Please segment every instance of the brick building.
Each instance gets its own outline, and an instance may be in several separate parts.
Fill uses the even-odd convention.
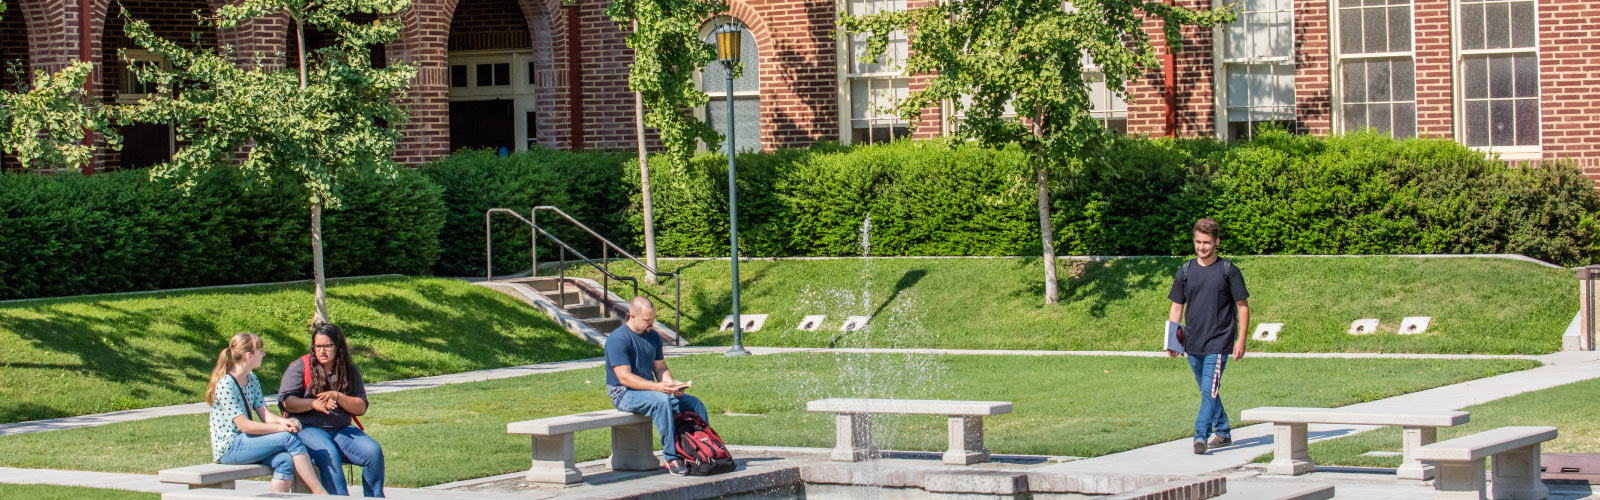
[[[1189,30],[1186,44],[1166,63],[1132,86],[1127,101],[1097,89],[1094,114],[1111,126],[1135,134],[1242,138],[1261,124],[1275,122],[1303,133],[1324,134],[1370,126],[1397,136],[1447,137],[1509,159],[1574,158],[1600,176],[1600,98],[1600,39],[1590,38],[1600,25],[1600,4],[1575,0],[1238,0],[1239,20],[1221,29]],[[415,165],[462,147],[524,148],[533,143],[557,148],[622,149],[634,147],[633,99],[624,86],[630,55],[619,27],[604,16],[605,0],[417,0],[403,16],[404,36],[383,49],[383,55],[420,65],[408,104],[412,114],[397,157]],[[803,146],[820,140],[861,143],[906,135],[909,127],[878,109],[924,84],[925,77],[906,77],[894,68],[905,53],[904,42],[894,43],[884,61],[858,61],[860,45],[852,36],[835,37],[838,15],[917,7],[931,0],[732,0],[729,15],[707,20],[705,32],[731,17],[746,25],[746,75],[734,83],[739,149]],[[83,56],[102,64],[92,85],[105,102],[138,98],[145,89],[128,79],[117,49],[131,48],[106,0],[9,0],[12,7],[0,24],[0,60],[51,71]],[[150,22],[157,32],[183,43],[232,46],[238,58],[265,52],[268,65],[289,62],[274,54],[290,47],[294,39],[286,19],[263,19],[222,34],[199,30],[192,12],[214,9],[217,0],[121,0],[133,16]],[[100,168],[134,167],[164,158],[176,145],[165,126],[128,130],[128,149],[101,155]],[[701,84],[713,100],[697,113],[722,131],[727,107],[720,68],[712,64]],[[947,109],[927,112],[917,136],[945,133]],[[80,1],[90,6],[88,37],[79,38]],[[1171,0],[1191,8],[1226,3],[1222,0]],[[1164,44],[1158,22],[1146,25],[1158,45]],[[148,60],[149,55],[130,50],[129,58]],[[14,85],[13,76],[3,74],[0,84]]]

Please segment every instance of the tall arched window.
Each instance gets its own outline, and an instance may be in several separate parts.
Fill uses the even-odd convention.
[[[735,143],[737,151],[761,151],[760,134],[759,65],[758,49],[752,33],[746,24],[736,19],[723,16],[711,19],[701,27],[701,38],[708,43],[715,43],[711,33],[719,26],[732,22],[747,27],[742,31],[741,52],[743,74],[733,80],[733,100]],[[697,111],[700,117],[726,138],[728,133],[727,71],[721,62],[714,61],[701,69],[697,86],[710,97],[708,103]]]

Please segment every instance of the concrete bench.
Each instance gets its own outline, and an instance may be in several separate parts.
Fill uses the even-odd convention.
[[[610,458],[610,469],[644,471],[660,468],[660,463],[653,453],[653,421],[644,416],[617,410],[605,410],[592,412],[509,423],[506,428],[509,434],[530,435],[532,440],[532,463],[527,475],[528,481],[551,484],[572,484],[582,481],[582,475],[575,465],[575,432],[610,427],[612,454]]]
[[[1309,423],[1355,425],[1400,426],[1404,428],[1402,465],[1397,469],[1397,477],[1401,479],[1427,480],[1434,477],[1434,468],[1417,460],[1414,455],[1416,448],[1436,442],[1437,428],[1463,424],[1469,422],[1469,413],[1460,411],[1396,410],[1360,410],[1333,408],[1260,407],[1246,410],[1241,413],[1241,419],[1247,422],[1268,422],[1274,425],[1275,457],[1268,467],[1270,474],[1298,475],[1310,472],[1316,467],[1308,452],[1307,427]]]
[[[274,471],[271,467],[260,465],[229,465],[213,463],[186,467],[162,470],[158,472],[158,480],[163,483],[176,484],[183,484],[189,489],[235,489],[235,481],[273,475]],[[300,493],[309,493],[311,489],[296,475],[290,491]]]
[[[948,416],[948,440],[949,448],[942,457],[945,464],[964,465],[989,461],[989,453],[983,443],[983,417],[1012,412],[1012,402],[880,399],[825,399],[809,402],[806,409],[811,412],[836,413],[836,446],[831,455],[832,460],[854,462],[873,456],[870,415],[874,413],[941,415]]]
[[[1540,443],[1555,439],[1558,433],[1556,427],[1532,426],[1513,426],[1494,429],[1420,447],[1415,456],[1419,459],[1437,464],[1439,474],[1434,483],[1437,500],[1481,500],[1487,498],[1510,500],[1543,500],[1548,498],[1548,489],[1541,480],[1540,461]],[[1485,496],[1485,457],[1493,457],[1492,490]]]

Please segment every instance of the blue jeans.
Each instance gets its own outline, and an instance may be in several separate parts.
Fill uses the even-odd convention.
[[[681,458],[677,453],[673,416],[678,412],[684,410],[692,410],[703,418],[707,418],[705,406],[700,400],[687,394],[675,397],[661,392],[633,390],[629,389],[616,406],[618,410],[644,415],[652,418],[660,434],[664,458],[669,461]]]
[[[1227,362],[1228,354],[1208,354],[1204,355],[1189,355],[1188,360],[1201,394],[1201,402],[1195,423],[1195,439],[1206,439],[1213,433],[1224,438],[1231,438],[1229,420],[1220,397],[1221,377]]]
[[[295,469],[292,456],[307,454],[307,450],[295,433],[280,432],[265,435],[251,435],[243,433],[236,435],[227,452],[218,459],[218,463],[230,465],[268,465],[274,469],[274,479],[283,480],[292,480],[295,476]]]
[[[320,428],[306,427],[300,433],[300,437],[320,474],[321,482],[330,495],[348,495],[347,479],[341,467],[345,462],[361,467],[363,495],[369,497],[383,497],[383,486],[385,471],[383,452],[377,442],[353,425],[331,432]]]

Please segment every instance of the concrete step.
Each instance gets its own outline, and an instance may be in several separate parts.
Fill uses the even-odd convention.
[[[585,323],[602,333],[609,333],[623,324],[625,320],[617,318],[593,318],[581,320]]]
[[[569,305],[564,309],[574,317],[583,320],[601,317],[602,312],[600,304],[585,304],[581,305]]]
[[[568,287],[564,294],[556,291],[548,291],[540,292],[541,294],[560,305],[567,306],[572,306],[581,305],[592,302],[587,300],[585,295],[575,287]]]
[[[527,277],[508,280],[507,281],[526,285],[535,290],[540,292],[553,291],[558,288],[559,277]],[[570,281],[567,288],[572,288],[572,284]]]
[[[1335,498],[1335,487],[1330,484],[1323,484],[1271,481],[1252,481],[1234,480],[1230,478],[1226,484],[1226,492],[1214,500],[1323,500]]]

